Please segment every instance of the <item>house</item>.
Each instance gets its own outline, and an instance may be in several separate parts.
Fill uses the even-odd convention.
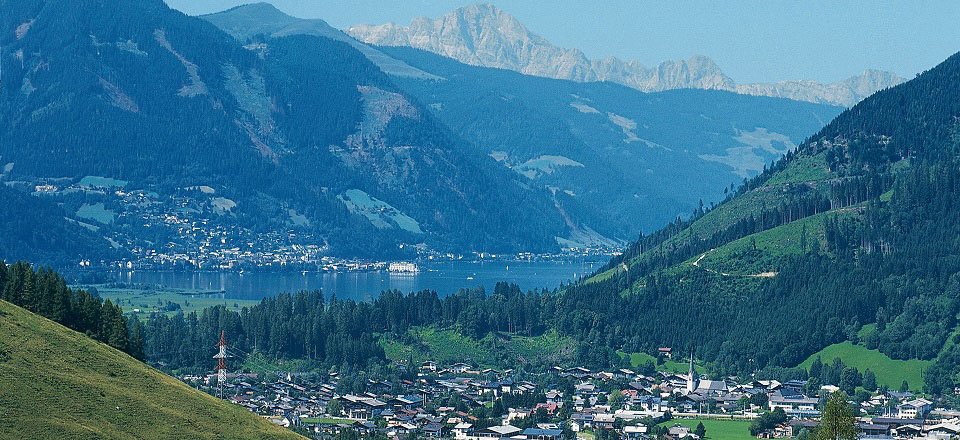
[[[559,440],[562,435],[562,430],[556,429],[528,428],[521,433],[522,437],[528,440]]]
[[[401,409],[412,410],[423,406],[423,398],[419,396],[409,395],[399,395],[389,400],[387,403],[395,409]]]
[[[564,396],[562,392],[555,390],[551,390],[547,392],[546,391],[545,396],[547,403],[562,403]]]
[[[595,414],[593,420],[593,426],[599,429],[613,429],[616,418],[613,414],[603,413]]]
[[[699,381],[695,390],[694,393],[706,396],[717,397],[726,394],[728,391],[727,383],[723,381],[709,380],[704,379]]]
[[[556,403],[543,403],[539,403],[533,408],[532,413],[535,413],[542,408],[546,413],[547,415],[552,416],[557,413],[557,409],[561,406]]]
[[[508,423],[514,420],[519,419],[523,419],[529,416],[531,412],[529,409],[523,408],[508,408],[508,412],[506,416],[505,422]]]
[[[952,437],[960,435],[960,425],[955,424],[951,423],[943,423],[931,426],[925,428],[927,437],[939,436]]]
[[[509,439],[522,432],[522,429],[509,425],[503,425],[499,426],[493,426],[475,431],[473,438],[481,440],[490,440]]]
[[[579,432],[585,429],[589,429],[593,427],[594,415],[589,413],[573,413],[570,418],[570,424],[571,430],[575,432]]]
[[[471,365],[464,363],[455,363],[448,368],[454,374],[463,374],[469,371],[472,367]]]
[[[892,436],[900,438],[911,438],[920,437],[923,433],[923,429],[922,425],[907,424],[909,425],[905,425],[893,428],[890,431]]]
[[[503,395],[510,395],[515,394],[516,389],[514,381],[508,378],[500,381],[500,389],[501,387],[500,393]]]
[[[421,437],[432,438],[441,438],[443,434],[443,427],[440,423],[434,422],[430,422],[421,427],[420,430]]]
[[[932,408],[932,402],[922,398],[917,398],[903,403],[897,406],[897,413],[899,418],[912,419],[921,419],[925,418]]]
[[[344,411],[350,418],[360,420],[367,420],[379,416],[382,412],[388,408],[387,403],[372,397],[349,395],[350,394],[340,397],[340,401]]]
[[[628,440],[639,440],[647,438],[648,427],[645,425],[631,425],[623,427],[623,436]]]
[[[860,423],[857,425],[862,437],[889,437],[890,433],[890,429],[889,425],[882,424],[864,423]]]
[[[808,382],[804,380],[790,380],[783,383],[781,387],[788,389],[793,390],[797,392],[802,392],[805,388]]]
[[[409,422],[403,422],[390,425],[387,430],[387,436],[395,438],[406,438],[409,434],[417,429],[417,425]]]
[[[472,435],[473,431],[473,424],[464,422],[462,422],[455,425],[452,430],[455,439],[460,440],[465,440]]]
[[[668,359],[672,359],[672,348],[670,347],[662,347],[658,348],[658,354],[663,356]]]
[[[426,361],[421,364],[420,369],[421,372],[435,372],[438,370],[438,366],[436,362],[432,361]]]
[[[668,437],[675,439],[682,439],[686,438],[691,439],[698,440],[700,437],[693,433],[691,429],[682,425],[676,424],[668,429]]]
[[[817,407],[820,399],[810,398],[800,393],[784,388],[770,394],[768,402],[769,410],[773,411],[779,408],[783,409],[787,414],[799,418],[807,418],[820,415]]]

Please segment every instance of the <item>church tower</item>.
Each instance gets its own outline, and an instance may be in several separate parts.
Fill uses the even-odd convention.
[[[698,378],[695,371],[693,357],[693,351],[691,351],[689,362],[689,368],[687,378],[686,393],[691,394],[697,389],[698,383]]]

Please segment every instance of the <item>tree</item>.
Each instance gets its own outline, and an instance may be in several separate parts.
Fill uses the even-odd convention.
[[[849,403],[846,393],[838,391],[831,394],[825,406],[821,420],[814,434],[814,440],[856,440],[858,437],[858,432],[853,411]]]
[[[815,377],[820,379],[822,374],[823,368],[823,363],[820,357],[821,356],[817,356],[812,363],[809,370],[809,375],[811,378]]]
[[[329,415],[337,417],[342,415],[342,408],[340,402],[337,400],[332,400],[326,405],[326,410]]]
[[[702,439],[705,437],[706,433],[706,429],[702,422],[699,422],[696,427],[694,431],[694,434],[698,436],[698,437]]]
[[[901,392],[906,392],[910,390],[909,385],[907,381],[905,379],[901,384],[899,390]]]
[[[855,391],[856,387],[860,385],[861,381],[861,376],[857,369],[852,367],[845,367],[842,371],[840,376],[839,387],[847,393],[851,394]]]
[[[864,371],[863,376],[862,385],[864,389],[871,392],[876,391],[877,387],[876,376],[872,370],[868,368]]]
[[[625,399],[624,395],[618,390],[614,390],[610,395],[608,402],[612,410],[622,409]]]

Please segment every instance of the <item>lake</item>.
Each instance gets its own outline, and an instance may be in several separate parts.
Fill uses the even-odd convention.
[[[592,273],[606,263],[607,259],[584,259],[568,261],[453,261],[421,263],[419,274],[400,274],[384,272],[266,272],[260,273],[206,272],[135,271],[112,273],[113,281],[139,284],[160,285],[170,288],[224,292],[224,297],[230,299],[259,299],[285,292],[322,289],[327,296],[334,294],[341,299],[370,300],[384,290],[396,289],[406,293],[425,289],[437,291],[442,297],[454,293],[461,288],[482,286],[490,293],[497,282],[504,281],[517,284],[524,290],[544,288],[552,289]]]

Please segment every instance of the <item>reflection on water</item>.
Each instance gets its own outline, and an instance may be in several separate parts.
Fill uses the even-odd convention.
[[[139,271],[116,273],[115,280],[128,283],[161,285],[172,288],[201,290],[215,292],[224,292],[226,299],[257,299],[283,292],[322,289],[327,296],[333,294],[342,299],[369,300],[384,290],[394,289],[406,292],[428,289],[437,291],[441,296],[449,295],[461,288],[483,286],[489,292],[499,280],[518,284],[524,290],[546,288],[551,289],[590,274],[601,266],[604,262],[595,260],[574,261],[446,262],[421,264],[419,274],[399,274],[383,272],[307,273],[292,272],[288,273],[186,272]]]

